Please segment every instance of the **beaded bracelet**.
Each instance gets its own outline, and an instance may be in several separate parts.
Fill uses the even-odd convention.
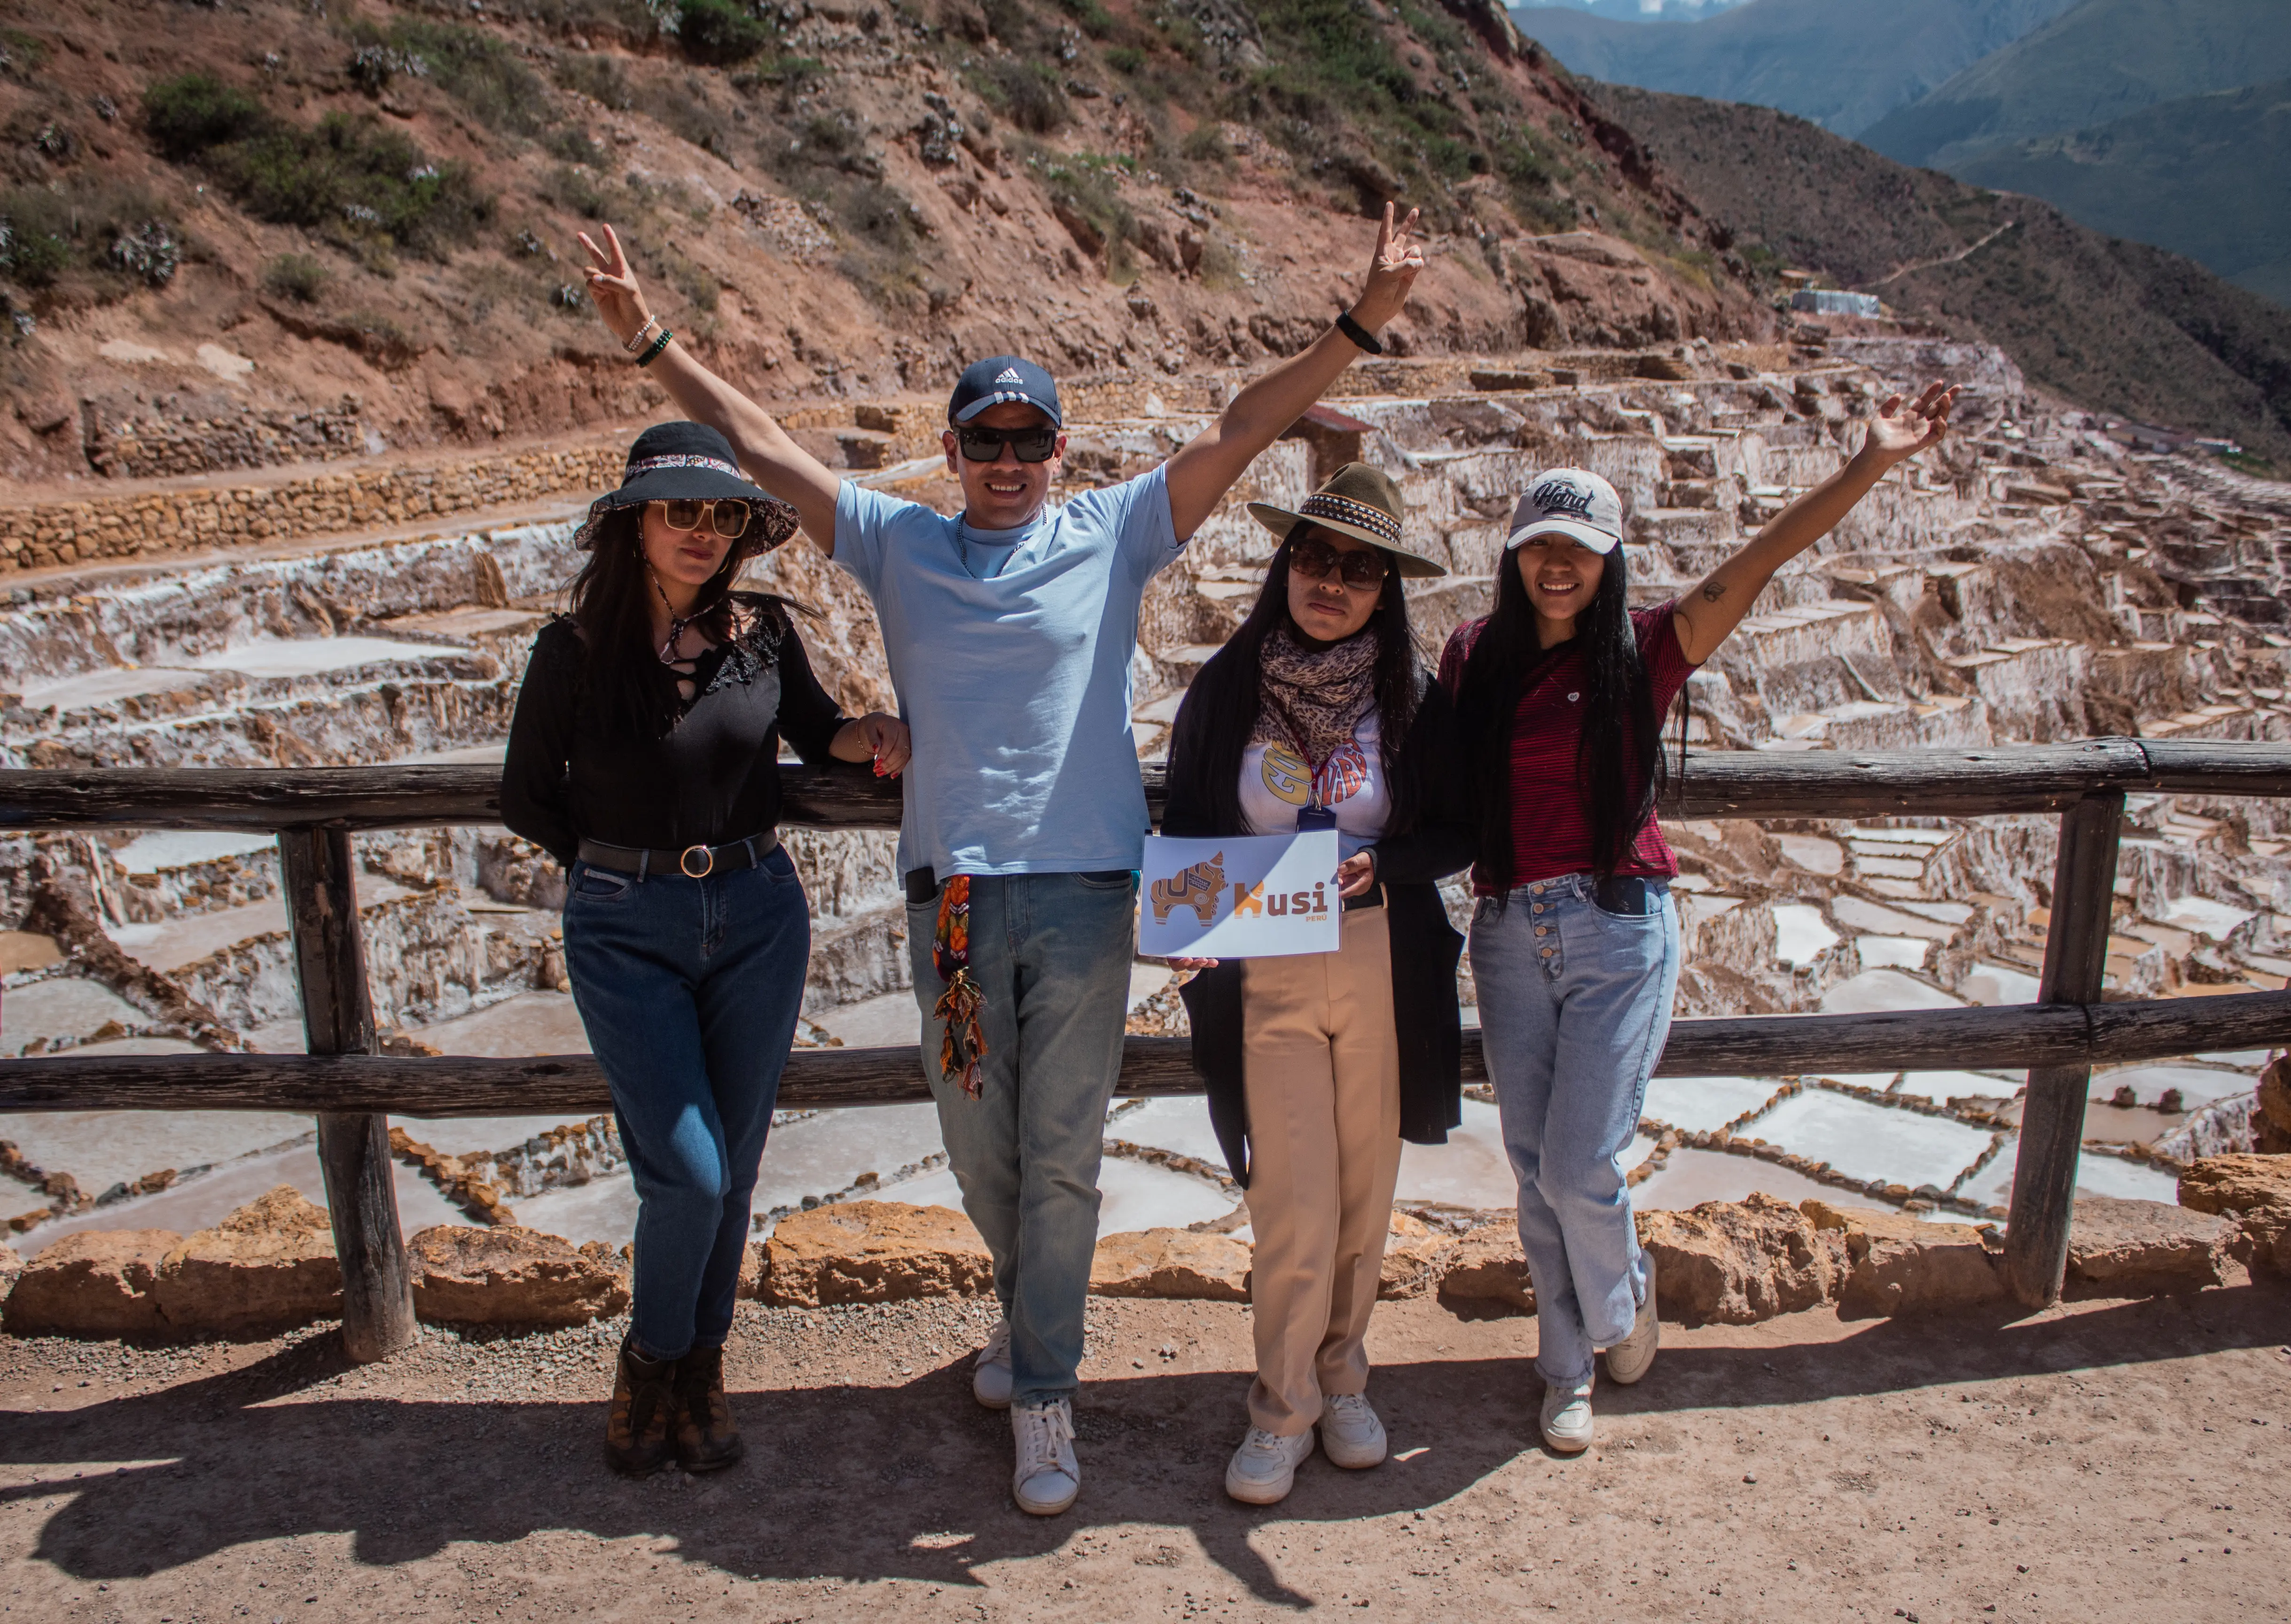
[[[663,327],[659,335],[643,355],[638,358],[635,364],[640,368],[648,366],[665,349],[674,337],[672,330]]]
[[[661,325],[658,317],[649,317],[645,324],[624,343],[624,351],[632,356],[638,353],[644,342],[647,334]]]

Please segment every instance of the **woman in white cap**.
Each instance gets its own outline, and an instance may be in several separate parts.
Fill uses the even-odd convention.
[[[1487,1060],[1519,1189],[1519,1229],[1537,1299],[1542,1437],[1553,1451],[1573,1455],[1591,1443],[1595,1349],[1605,1348],[1609,1379],[1628,1386],[1645,1374],[1659,1344],[1654,1266],[1637,1244],[1620,1157],[1636,1129],[1647,1080],[1666,1041],[1680,957],[1668,882],[1678,871],[1653,812],[1665,782],[1658,723],[1689,678],[1742,620],[1777,569],[1830,531],[1893,465],[1941,441],[1957,390],[1934,383],[1913,402],[1894,396],[1871,422],[1862,448],[1832,477],[1798,498],[1684,598],[1637,612],[1628,609],[1621,502],[1608,481],[1581,469],[1555,469],[1538,476],[1516,505],[1491,615],[1458,628],[1443,656],[1439,682],[1454,698],[1470,764],[1477,838],[1471,953]]]
[[[1213,1123],[1233,1176],[1244,1186],[1254,1235],[1251,1303],[1258,1371],[1248,1398],[1250,1425],[1226,1470],[1226,1492],[1248,1504],[1284,1499],[1315,1437],[1333,1465],[1365,1469],[1385,1459],[1386,1433],[1368,1399],[1364,1337],[1377,1295],[1403,1139],[1438,1144],[1460,1120],[1459,1025],[1454,977],[1462,941],[1448,921],[1436,882],[1469,864],[1473,841],[1448,698],[1427,681],[1410,630],[1401,578],[1448,573],[1403,537],[1401,493],[1382,471],[1359,462],[1343,467],[1295,511],[1252,502],[1250,513],[1282,539],[1250,617],[1191,684],[1173,728],[1164,833],[1210,838],[1333,828],[1339,839],[1340,947],[1330,953],[1235,961],[1172,961],[1204,971],[1183,989]]]

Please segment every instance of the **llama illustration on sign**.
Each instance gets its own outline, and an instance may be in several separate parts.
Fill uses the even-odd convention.
[[[1214,921],[1219,893],[1225,886],[1222,850],[1207,859],[1189,865],[1172,877],[1153,880],[1149,894],[1156,923],[1166,921],[1173,909],[1183,907],[1193,910],[1202,926],[1207,927]]]
[[[1330,952],[1338,945],[1342,911],[1337,877],[1338,834],[1330,829],[1270,836],[1228,837],[1219,840],[1150,836],[1146,843],[1142,876],[1149,905],[1141,911],[1139,949],[1149,956],[1243,958]]]

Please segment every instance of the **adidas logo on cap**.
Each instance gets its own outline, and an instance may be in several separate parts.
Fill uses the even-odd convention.
[[[1015,368],[1006,368],[994,378],[994,382],[999,385],[1003,383],[1020,384],[1025,381]]]

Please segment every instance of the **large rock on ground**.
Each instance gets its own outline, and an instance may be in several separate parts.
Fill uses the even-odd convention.
[[[856,1202],[826,1205],[782,1219],[769,1242],[765,1294],[771,1303],[808,1307],[840,1303],[878,1302],[992,1291],[992,1258],[982,1238],[962,1214],[943,1207],[917,1207],[891,1202]]]
[[[2180,1178],[2178,1194],[2182,1206],[2203,1212],[2236,1216],[2241,1232],[2231,1245],[2234,1254],[2256,1272],[2291,1278],[2291,1155],[2236,1154],[2204,1158],[2191,1164]]]
[[[1395,1210],[1390,1219],[1378,1293],[1380,1301],[1421,1297],[1436,1290],[1459,1248],[1458,1237],[1435,1228],[1412,1216]]]
[[[416,1316],[430,1323],[549,1327],[578,1324],[620,1313],[630,1304],[629,1281],[619,1257],[606,1243],[592,1242],[577,1246],[561,1237],[517,1226],[485,1227],[439,1226],[421,1231],[409,1242]]]
[[[341,1277],[327,1213],[284,1184],[206,1228],[191,1234],[168,1253],[152,1291],[170,1331],[239,1335],[261,1334],[341,1315]]]
[[[2074,1202],[2064,1293],[2073,1298],[2149,1296],[2199,1290],[2220,1284],[2233,1225],[2222,1218],[2162,1202],[2081,1195]]]
[[[1838,1314],[1842,1319],[1861,1319],[1961,1308],[1997,1300],[2006,1295],[2002,1277],[1981,1231],[1970,1226],[1922,1220],[1907,1214],[1837,1206],[1812,1198],[1800,1205],[1819,1229],[1842,1234],[1851,1271],[1838,1292]]]
[[[0,1302],[4,1302],[7,1294],[25,1268],[24,1260],[13,1247],[0,1241]]]
[[[1496,1222],[1469,1232],[1461,1238],[1441,1280],[1438,1295],[1443,1302],[1483,1308],[1507,1308],[1532,1314],[1536,1308],[1532,1284],[1515,1225]]]
[[[1194,1233],[1176,1227],[1111,1234],[1099,1242],[1093,1260],[1089,1288],[1092,1294],[1107,1297],[1149,1298],[1239,1302],[1247,1301],[1250,1248],[1227,1235]]]
[[[55,1334],[99,1338],[160,1331],[165,1327],[152,1290],[167,1256],[182,1240],[176,1232],[159,1230],[80,1232],[51,1244],[26,1265],[5,1304],[5,1329],[14,1335]]]
[[[1821,1230],[1805,1212],[1778,1198],[1754,1193],[1740,1202],[1711,1202],[1686,1212],[1655,1210],[1636,1214],[1641,1244],[1656,1263],[1659,1314],[1688,1325],[1748,1323],[1811,1308],[1836,1298],[1851,1270],[1844,1234]]]

